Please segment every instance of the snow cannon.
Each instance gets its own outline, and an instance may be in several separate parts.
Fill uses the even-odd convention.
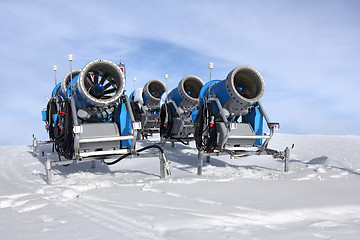
[[[143,89],[142,98],[143,96],[143,105],[152,110],[153,109],[159,109],[159,103],[161,96],[165,91],[166,93],[166,85],[161,81],[157,79],[152,79],[146,83]]]
[[[60,83],[56,85],[52,92],[52,96],[51,97],[53,98],[57,96],[59,96],[63,98],[65,98],[66,92],[67,92],[67,88],[72,78],[73,78],[81,72],[80,68],[75,70],[73,70],[71,75],[70,77],[70,72],[67,73],[64,78]]]
[[[159,102],[161,97],[166,90],[166,85],[161,81],[157,79],[153,79],[148,81],[143,88],[139,88],[130,95],[131,106],[133,111],[134,117],[136,120],[141,121],[141,130],[139,133],[144,137],[151,135],[160,131],[159,124],[159,108],[160,110]]]
[[[176,105],[178,107],[185,111],[190,111],[194,109],[198,106],[199,102],[199,97],[200,91],[204,84],[204,82],[198,77],[193,75],[189,75],[189,76],[184,77],[179,83],[177,88],[173,89],[168,95],[168,100],[173,101]]]
[[[250,66],[245,65],[237,67],[230,72],[225,80],[212,80],[203,87],[200,92],[199,100],[200,109],[193,112],[193,119],[195,122],[194,137],[199,154],[198,174],[200,175],[202,171],[203,157],[207,155],[208,161],[211,155],[230,154],[232,158],[238,158],[249,155],[272,155],[283,159],[287,159],[289,155],[289,149],[283,152],[279,152],[268,148],[268,144],[274,133],[280,127],[279,123],[270,122],[259,100],[264,93],[265,87],[264,79],[256,69]],[[264,118],[270,133],[264,133],[263,128],[263,122]]]
[[[125,82],[125,78],[119,66],[112,62],[107,60],[99,59],[90,62],[81,70],[79,74],[74,77],[67,87],[66,96],[69,97],[73,96],[78,109],[80,109],[91,106],[101,107],[109,105],[117,101],[124,92]]]
[[[197,109],[199,106],[199,95],[204,83],[198,76],[190,75],[185,77],[179,82],[178,87],[174,89],[168,94],[164,103],[160,107],[160,134],[162,142],[170,141],[174,144],[175,140],[181,142],[185,144],[189,144],[189,141],[194,139],[193,138],[194,125],[192,121],[192,111]]]
[[[113,62],[103,59],[91,61],[81,70],[70,71],[64,78],[61,85],[57,84],[43,114],[43,120],[49,133],[49,143],[53,143],[53,149],[58,153],[58,160],[46,159],[47,182],[51,182],[50,171],[53,166],[91,161],[95,168],[95,160],[101,160],[102,164],[111,165],[116,163],[127,157],[160,157],[160,177],[165,178],[165,173],[170,174],[169,164],[161,147],[155,144],[136,150],[137,133],[141,126],[140,122],[135,120],[128,96],[124,94],[125,78],[121,68]],[[149,85],[147,89],[153,98],[160,96],[164,88]],[[139,153],[152,148],[158,149],[160,153]],[[38,143],[35,136],[32,143],[35,155]],[[117,158],[111,162],[105,160]],[[72,55],[69,55],[69,60],[72,61]],[[124,70],[126,66],[120,65]]]
[[[216,96],[220,103],[222,107],[228,111],[231,116],[235,116],[246,115],[248,111],[252,104],[258,102],[262,96],[264,92],[265,88],[265,84],[263,78],[259,72],[254,68],[250,66],[238,66],[230,72],[225,80],[220,81],[216,81],[211,85],[209,94],[209,85],[202,91],[202,95],[200,97],[202,100],[201,105],[204,103],[203,98],[209,96]]]
[[[115,109],[115,106],[119,99],[123,95],[125,84],[125,78],[119,66],[112,62],[107,60],[100,59],[92,61],[89,63],[68,83],[66,93],[66,98],[72,98],[74,103],[75,103],[77,116],[83,121],[90,122],[97,122],[106,121],[111,118]],[[69,77],[65,76],[62,87],[65,84]]]
[[[86,65],[83,69],[69,72],[64,78],[60,85],[58,84],[52,92],[53,97],[49,101],[43,119],[47,124],[46,124],[50,139],[54,143],[59,156],[63,156],[68,159],[73,159],[74,157],[78,160],[88,157],[110,155],[123,153],[135,149],[135,143],[133,135],[137,131],[135,125],[139,124],[134,119],[128,98],[124,94],[125,79],[120,67],[111,61],[101,59],[92,61]]]

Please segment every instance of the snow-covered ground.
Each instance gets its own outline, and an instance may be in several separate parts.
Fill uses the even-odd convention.
[[[269,147],[281,150],[295,143],[290,160],[290,172],[283,173],[283,161],[267,156],[254,156],[238,159],[231,159],[227,156],[211,158],[211,163],[205,163],[202,176],[197,176],[197,153],[193,145],[187,146],[176,144],[174,149],[169,143],[165,147],[167,157],[171,162],[172,175],[165,180],[159,178],[159,159],[155,158],[126,159],[119,163],[109,167],[98,164],[93,170],[90,162],[65,166],[53,167],[53,184],[48,186],[45,182],[44,156],[33,157],[31,146],[0,146],[0,239],[360,239],[360,136],[310,136],[275,134]],[[156,142],[156,138],[141,142],[137,148]],[[44,150],[50,151],[50,146],[43,146]]]

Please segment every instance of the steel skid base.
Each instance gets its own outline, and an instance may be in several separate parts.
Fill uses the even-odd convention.
[[[177,142],[188,146],[189,145],[191,144],[189,143],[195,139],[193,137],[183,138],[178,138],[174,137],[166,138],[166,139],[162,137],[161,136],[160,142],[163,147],[166,143],[166,142],[170,142],[173,148],[174,146],[175,148],[175,143]]]
[[[209,162],[211,156],[230,155],[230,158],[239,158],[254,155],[270,155],[275,158],[284,159],[284,171],[288,173],[289,167],[290,148],[286,147],[285,151],[279,151],[268,148],[268,145],[275,131],[279,129],[280,127],[279,123],[271,122],[268,117],[260,102],[258,101],[253,109],[252,116],[249,121],[245,118],[243,122],[230,122],[227,118],[227,111],[221,104],[218,98],[211,97],[206,101],[215,105],[219,112],[220,120],[215,123],[216,127],[216,147],[212,148],[212,152],[205,152],[203,147],[198,148],[198,169],[197,174],[201,176],[204,157],[206,157],[206,161]],[[269,129],[270,133],[263,133],[262,124],[264,118]],[[254,131],[255,125],[260,134]]]
[[[275,158],[283,159],[284,161],[284,172],[288,172],[289,170],[289,164],[290,150],[287,146],[284,151],[277,151],[272,149],[268,149],[262,150],[261,149],[254,151],[231,151],[227,150],[210,152],[198,151],[198,164],[197,175],[202,175],[202,171],[204,159],[206,156],[206,162],[210,162],[210,156],[230,155],[230,158],[239,158],[248,156],[253,155],[271,155]]]
[[[160,161],[160,171],[159,178],[165,179],[167,175],[171,175],[169,163],[166,158],[164,154],[160,153],[144,153],[140,154],[135,151],[131,153],[125,149],[126,153],[122,154],[101,156],[92,157],[76,159],[66,160],[53,160],[49,157],[49,153],[42,151],[42,155],[45,159],[46,180],[47,184],[52,184],[52,168],[55,166],[67,166],[71,164],[75,164],[88,162],[92,162],[92,168],[96,168],[96,161],[100,161],[101,164],[106,165],[105,159],[120,157],[126,154],[128,158],[145,158],[158,157]],[[38,156],[39,148],[38,150],[39,145],[48,145],[52,144],[53,146],[53,141],[38,141],[33,135],[33,156]],[[54,147],[52,151],[54,153]]]

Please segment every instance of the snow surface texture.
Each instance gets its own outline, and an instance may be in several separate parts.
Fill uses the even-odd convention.
[[[272,148],[282,150],[287,146],[295,145],[290,157],[290,172],[283,173],[283,161],[274,159],[270,156],[253,156],[240,159],[231,159],[227,156],[213,157],[209,163],[204,163],[203,176],[197,176],[197,153],[193,145],[189,146],[178,144],[173,149],[169,143],[165,145],[166,154],[171,163],[172,175],[165,180],[159,178],[159,159],[155,158],[126,159],[111,167],[98,164],[95,169],[91,169],[91,162],[53,168],[53,185],[46,185],[45,180],[44,156],[32,157],[32,148],[28,146],[0,147],[0,227],[1,239],[360,239],[360,136],[307,136],[276,134],[270,143]],[[152,139],[140,142],[138,148],[156,142],[157,136]],[[51,151],[51,146],[42,146],[42,150]],[[52,153],[51,158],[55,159],[56,155]]]

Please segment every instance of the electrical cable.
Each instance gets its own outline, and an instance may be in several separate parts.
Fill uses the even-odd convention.
[[[140,116],[141,111],[139,106],[135,101],[131,101],[130,104],[133,114],[135,121],[141,121],[141,117]]]
[[[61,108],[58,114],[56,125],[55,129],[54,127],[54,132],[55,148],[59,155],[63,156],[67,159],[72,159],[74,152],[74,148],[73,143],[74,139],[73,130],[73,124],[72,113],[70,103],[67,99],[61,104]]]
[[[156,148],[162,153],[160,154],[164,154],[164,152],[163,148],[155,144],[153,145],[151,145],[147,146],[135,151],[135,154],[138,156],[139,156],[138,152],[139,153],[148,149],[152,148]],[[109,165],[113,165],[119,162],[127,157],[128,157],[134,154],[134,153],[130,152],[130,153],[125,154],[120,157],[117,159],[111,162],[107,162],[103,161],[104,164]]]
[[[198,150],[202,150],[206,152],[211,152],[215,149],[217,141],[217,135],[215,118],[215,114],[211,103],[207,103],[202,105],[196,118],[194,126],[195,130],[194,131],[194,139]]]
[[[160,112],[160,136],[161,136],[167,139],[168,138],[171,136],[172,126],[173,126],[172,111],[170,106],[168,103],[164,103],[161,107]]]
[[[54,122],[53,115],[57,113],[57,106],[55,100],[56,99],[50,99],[47,105],[47,110],[46,121],[48,122],[49,130],[48,128],[49,134],[49,138],[50,140],[54,140]]]
[[[174,137],[170,138],[180,142],[185,145],[188,145],[186,142],[179,138],[175,138]]]

